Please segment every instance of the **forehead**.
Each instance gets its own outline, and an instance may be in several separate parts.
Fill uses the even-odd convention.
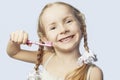
[[[67,12],[71,12],[72,13],[71,9],[69,9],[71,8],[66,5],[60,4],[55,4],[53,5],[52,5],[46,8],[43,14],[44,16],[47,15],[49,14],[47,13],[52,14],[54,13],[55,15],[56,13],[59,14],[57,13]]]
[[[45,22],[53,21],[55,19],[60,19],[70,15],[73,15],[73,13],[71,9],[69,9],[71,8],[65,5],[57,4],[51,6],[47,8],[46,8],[42,16],[42,20],[43,24]]]

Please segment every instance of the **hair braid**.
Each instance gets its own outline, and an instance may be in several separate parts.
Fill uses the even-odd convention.
[[[87,39],[87,34],[86,29],[86,25],[84,25],[83,30],[84,42],[84,46],[85,50],[89,52],[89,49]]]
[[[77,11],[77,10],[75,10],[76,12],[75,13],[77,14],[75,14],[79,21],[80,22],[82,34],[84,38],[84,46],[85,50],[89,52],[89,49],[87,39],[87,34],[85,21],[85,17],[82,13]]]
[[[42,63],[44,50],[43,49],[44,47],[43,46],[39,46],[38,50],[36,63],[35,70],[38,70],[39,69],[39,65]],[[41,42],[41,38],[39,41]]]

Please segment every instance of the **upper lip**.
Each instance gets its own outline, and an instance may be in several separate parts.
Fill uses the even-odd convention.
[[[60,41],[64,39],[69,37],[73,37],[75,35],[68,35],[70,36],[66,36],[59,39],[58,41]]]

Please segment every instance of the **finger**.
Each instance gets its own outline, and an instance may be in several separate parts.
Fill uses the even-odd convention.
[[[23,44],[26,44],[28,39],[28,33],[24,32],[23,37],[24,35],[23,40]]]
[[[15,31],[13,39],[14,42],[18,43],[18,41],[19,31]]]
[[[23,43],[24,31],[23,30],[20,30],[18,34],[18,38],[17,41],[20,45],[21,44]]]
[[[15,32],[12,32],[10,35],[10,40],[13,41],[14,41],[14,36]]]

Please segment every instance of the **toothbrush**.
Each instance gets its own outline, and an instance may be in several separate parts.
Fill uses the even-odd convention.
[[[27,45],[32,44],[43,46],[52,47],[52,42],[44,42],[46,43],[35,42],[28,40],[26,43]]]

